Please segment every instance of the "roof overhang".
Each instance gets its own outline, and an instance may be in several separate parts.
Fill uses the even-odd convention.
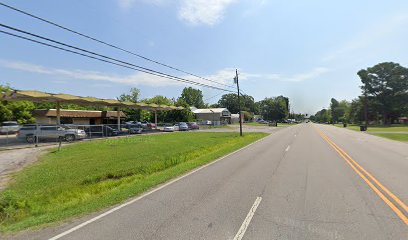
[[[103,99],[92,97],[83,97],[67,94],[55,94],[38,91],[32,91],[14,90],[2,94],[1,100],[10,101],[28,101],[40,103],[45,102],[60,103],[75,104],[85,106],[106,106],[123,108],[140,109],[156,111],[181,110],[185,108],[181,107],[141,103],[126,102],[122,102],[117,100],[111,99]]]

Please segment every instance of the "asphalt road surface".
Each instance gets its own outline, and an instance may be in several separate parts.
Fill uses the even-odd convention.
[[[308,123],[281,129],[260,141],[167,185],[124,206],[119,206],[104,215],[95,215],[62,227],[41,231],[30,238],[119,240],[124,239],[263,239],[368,239],[372,240],[399,239],[408,239],[408,145],[345,129]]]

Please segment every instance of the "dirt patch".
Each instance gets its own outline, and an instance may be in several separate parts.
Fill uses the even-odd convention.
[[[3,151],[0,151],[0,191],[4,190],[7,185],[11,179],[12,174],[20,170],[24,167],[34,162],[38,159],[40,155],[44,153],[46,149],[53,147],[54,146],[46,146],[48,147],[31,148],[19,149]]]

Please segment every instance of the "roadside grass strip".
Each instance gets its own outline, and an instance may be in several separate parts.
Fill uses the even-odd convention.
[[[392,210],[407,226],[408,224],[408,206],[393,193],[375,178],[372,174],[367,171],[359,164],[348,154],[320,130],[316,129],[321,137],[346,161],[350,166],[367,184]]]
[[[373,132],[371,133],[380,132],[391,132],[389,133],[396,132],[407,132],[408,134],[408,125],[396,124],[394,124],[389,126],[375,125],[369,125],[367,129],[367,132]],[[360,131],[359,125],[353,124],[348,124],[346,128],[352,130],[356,131]],[[341,124],[334,124],[334,126],[338,127],[343,128],[343,125]]]
[[[55,223],[76,216],[81,216],[123,202],[173,178],[212,161],[247,145],[268,135],[264,133],[247,133],[242,137],[235,133],[187,132],[145,136],[139,136],[117,139],[109,139],[102,141],[83,142],[63,147],[60,151],[52,150],[38,161],[15,174],[12,182],[0,195],[0,232],[13,232],[29,228],[37,228]]]
[[[374,134],[372,135],[377,136],[393,140],[405,142],[408,142],[408,133],[404,134],[392,133],[387,134],[383,133],[385,134]]]

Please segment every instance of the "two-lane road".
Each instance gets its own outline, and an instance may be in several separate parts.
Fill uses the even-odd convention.
[[[41,231],[31,238],[76,239],[219,239],[280,239],[408,239],[408,226],[404,221],[408,214],[404,207],[408,200],[408,145],[360,133],[334,127],[310,124],[301,124],[277,131],[268,137],[246,148],[157,190],[124,206],[119,206],[103,216],[97,216],[79,227],[72,228],[75,224],[52,230]],[[349,155],[365,172],[353,163],[349,164]],[[400,202],[394,199],[389,193],[395,196]],[[366,173],[375,178],[376,183]],[[399,216],[396,211],[403,214]],[[387,189],[387,193],[381,186]]]

